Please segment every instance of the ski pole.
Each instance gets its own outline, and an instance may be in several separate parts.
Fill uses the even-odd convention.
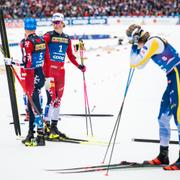
[[[132,78],[134,73],[134,69],[130,68],[128,77],[125,90],[123,100],[121,105],[120,110],[118,114],[117,119],[114,126],[109,142],[107,147],[103,161],[103,163],[104,163],[107,156],[108,150],[109,150],[112,139],[113,139],[112,149],[111,150],[110,157],[108,165],[108,169],[107,170],[106,175],[108,175],[108,173],[112,157],[114,149],[115,144],[118,131],[121,117],[124,105],[124,104],[127,94]],[[113,138],[114,135],[114,140]]]
[[[86,113],[87,111],[86,116],[88,112],[89,121],[90,123],[91,135],[93,136],[92,124],[90,110],[88,98],[87,92],[87,88],[85,78],[84,81],[84,97],[86,104]]]
[[[105,156],[104,157],[103,162],[104,164],[108,151],[108,150],[110,146],[114,133],[116,129],[119,117],[121,114],[122,109],[124,102],[127,92],[129,86],[132,78],[132,70],[130,69],[127,81],[125,90],[124,97],[120,110],[118,114],[117,119],[114,126],[111,136],[109,141],[108,146],[106,150]]]
[[[83,83],[84,97],[84,106],[85,110],[86,124],[86,130],[88,136],[88,124],[87,109],[86,100],[86,96],[85,92],[86,94],[85,89],[85,76],[84,72],[82,72],[83,74]],[[83,54],[82,49],[84,48],[83,44],[80,43],[82,43],[80,40],[79,44],[80,56],[82,66],[83,64]]]
[[[83,71],[83,78],[84,94],[84,98],[85,110],[86,120],[86,124],[87,136],[88,134],[88,119],[89,117],[89,121],[91,133],[92,137],[93,136],[92,121],[91,122],[90,110],[88,98],[87,91],[86,81],[85,77],[85,73]],[[82,40],[79,40],[79,47],[80,53],[81,65],[84,65],[83,60],[84,60],[83,53],[84,48],[84,44]]]
[[[34,103],[34,102],[29,94],[30,93],[27,93],[23,84],[21,80],[16,71],[12,65],[10,65],[10,67],[13,73],[17,79],[23,89],[23,90],[27,96],[29,101],[32,106],[34,110],[33,112],[35,116],[36,114],[39,115],[39,116],[41,119],[43,123],[44,121],[42,117],[41,114],[38,109]]]
[[[15,92],[14,78],[10,68],[7,66],[5,66],[7,79],[9,95],[10,99],[10,102],[12,114],[14,124],[14,128],[16,136],[21,136],[21,130],[19,116],[17,103],[16,90]],[[10,53],[8,43],[8,41],[6,29],[4,17],[4,13],[2,8],[0,8],[0,37],[1,41],[0,50],[2,47],[2,55],[9,58],[10,57]]]

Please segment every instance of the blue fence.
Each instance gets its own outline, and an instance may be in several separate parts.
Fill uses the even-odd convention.
[[[68,25],[93,25],[108,24],[108,17],[106,16],[102,17],[84,17],[72,18],[74,17],[70,18],[65,18],[65,24]],[[8,27],[23,27],[23,19],[5,19],[6,25]],[[51,18],[40,18],[42,19],[37,19],[37,26],[41,27],[44,26],[50,26],[52,25]]]
[[[65,24],[69,26],[74,25],[97,25],[116,24],[124,24],[133,23],[135,22],[141,24],[160,24],[158,23],[165,24],[180,24],[180,16],[172,17],[159,17],[151,16],[129,17],[123,17],[125,16],[119,17],[120,16],[112,17],[103,16],[101,17],[77,17],[65,18]],[[21,19],[7,19],[5,20],[6,24],[6,27],[15,27],[20,28],[18,27],[23,27],[23,20]],[[40,27],[46,26],[50,26],[52,25],[51,18],[40,18],[42,19],[37,19],[37,25]]]

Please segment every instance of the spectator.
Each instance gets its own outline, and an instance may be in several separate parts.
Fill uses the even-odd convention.
[[[130,1],[124,0],[103,0],[99,1],[93,0],[63,0],[59,2],[54,0],[12,0],[14,1],[8,0],[1,0],[0,4],[3,8],[5,12],[5,18],[23,18],[27,16],[32,16],[36,18],[47,17],[51,17],[53,13],[58,12],[63,13],[67,17],[76,17],[99,16],[154,16],[174,16],[179,15],[180,11],[180,3],[176,0],[128,0]]]

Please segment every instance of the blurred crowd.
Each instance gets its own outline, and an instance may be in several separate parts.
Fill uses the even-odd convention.
[[[180,0],[58,0],[60,1],[54,0],[0,0],[0,6],[4,9],[4,13],[6,18],[23,18],[28,16],[32,16],[38,18],[46,17],[50,17],[53,13],[58,12],[63,13],[65,17],[76,17],[99,16],[178,16],[180,13]]]

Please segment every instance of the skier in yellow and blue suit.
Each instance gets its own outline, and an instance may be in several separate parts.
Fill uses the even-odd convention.
[[[168,153],[170,137],[171,133],[170,126],[170,120],[173,115],[178,131],[179,145],[180,147],[180,58],[178,54],[174,48],[164,39],[158,36],[150,37],[149,32],[145,32],[139,25],[133,24],[126,30],[126,34],[129,39],[129,43],[132,43],[131,56],[130,67],[139,69],[144,67],[148,62],[151,59],[163,70],[166,72],[167,82],[167,86],[162,98],[158,120],[159,124],[160,146],[160,150],[159,154],[155,159],[148,161],[143,162],[147,164],[158,165],[166,165],[162,168],[165,170],[180,170],[180,149],[179,152],[179,156],[176,162],[170,165],[169,164],[169,158]]]

